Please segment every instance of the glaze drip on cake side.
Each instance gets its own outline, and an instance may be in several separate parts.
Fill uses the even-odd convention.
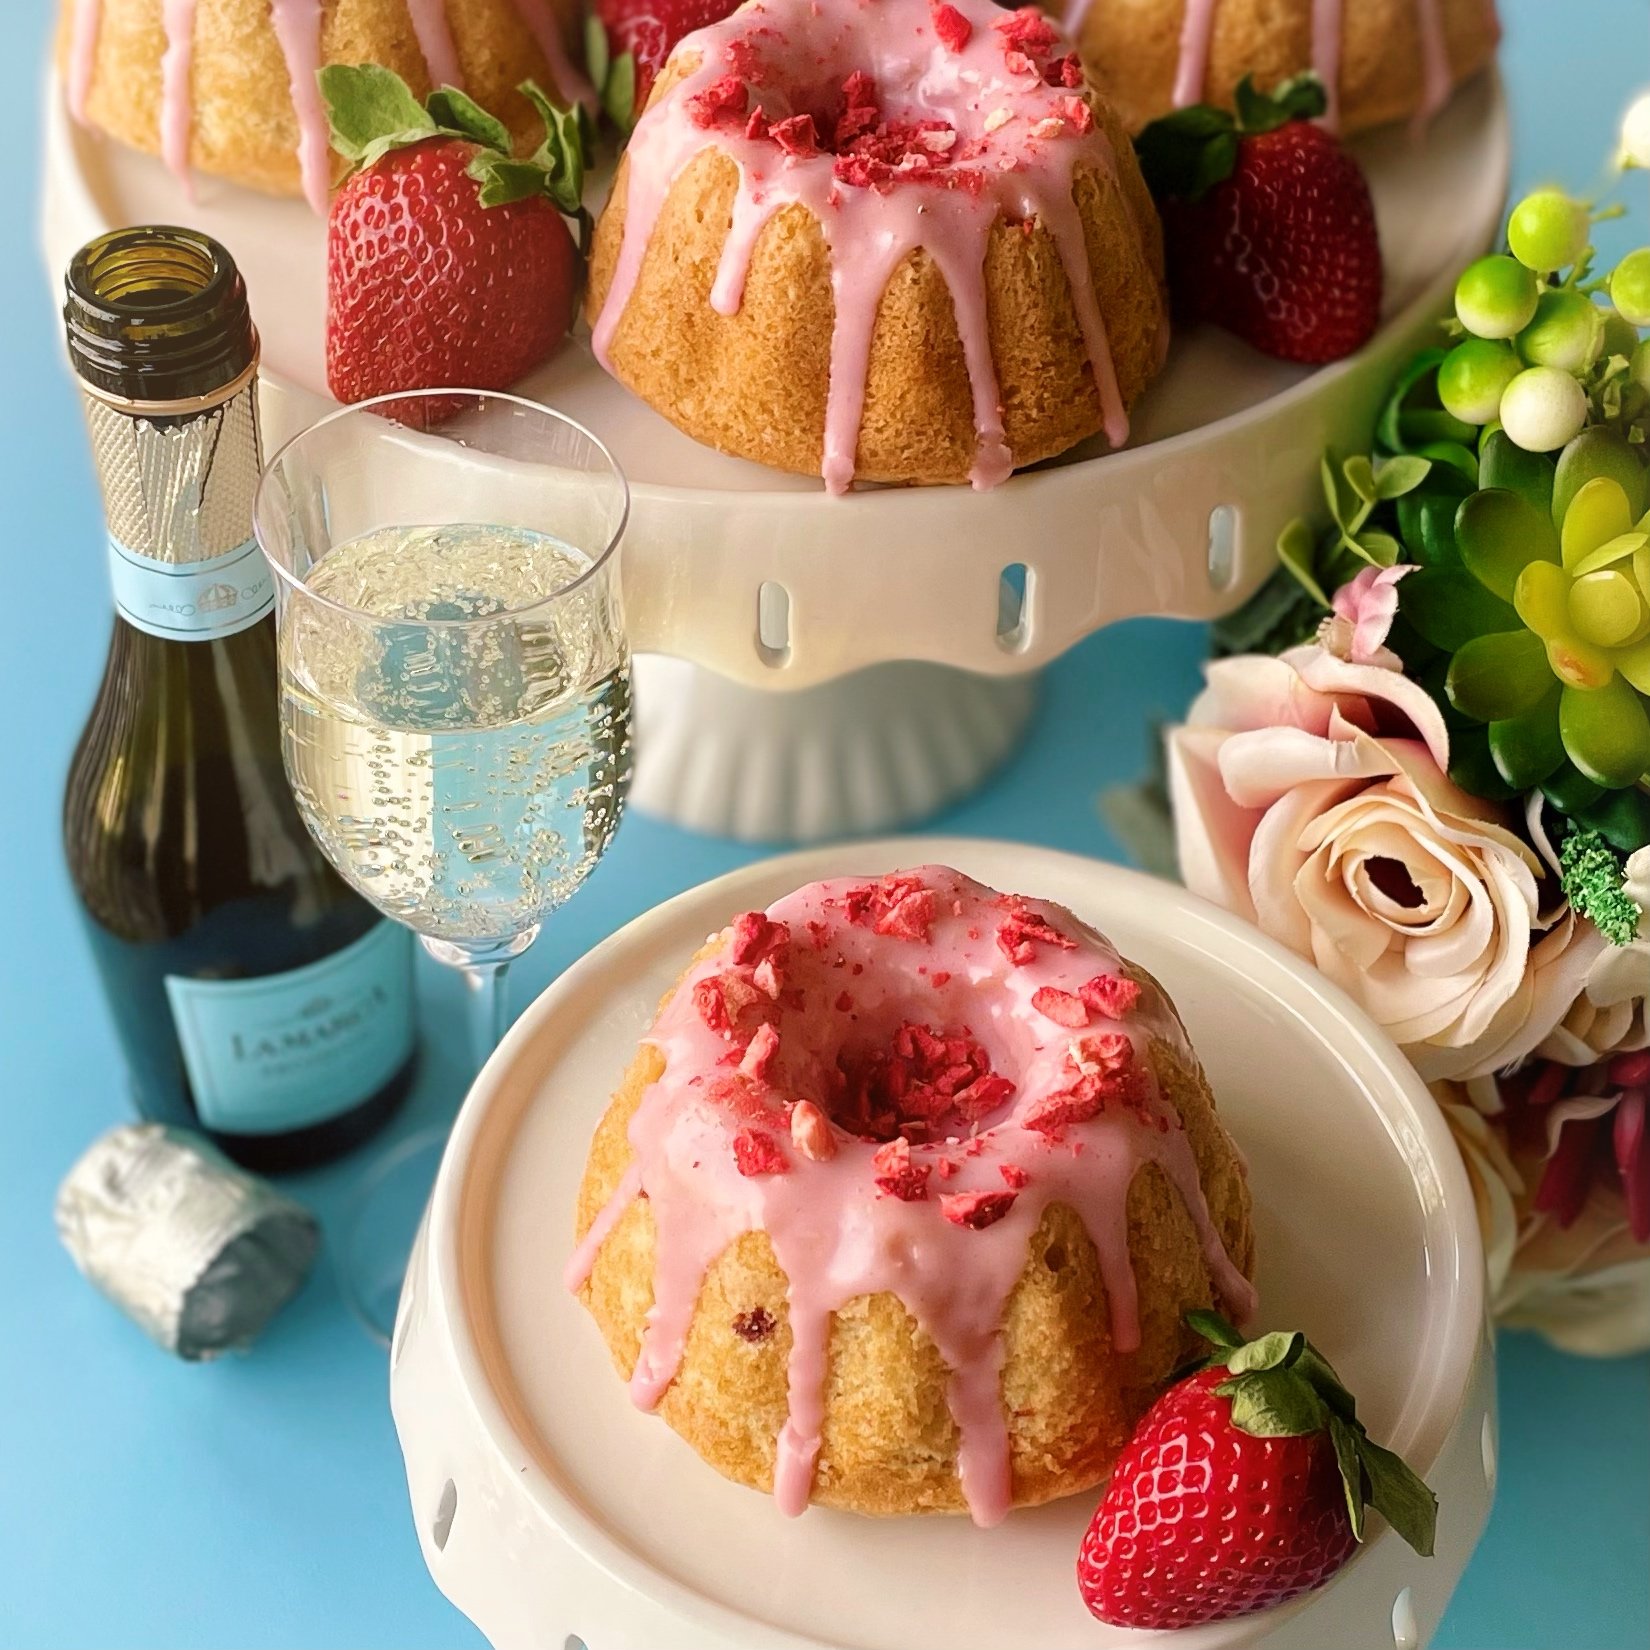
[[[1254,1309],[1253,1291],[1216,1233],[1184,1127],[1153,1076],[1153,1044],[1195,1067],[1179,1018],[1155,986],[1130,973],[1107,941],[1056,905],[999,895],[952,870],[932,865],[869,883],[851,878],[817,883],[738,921],[680,983],[649,1034],[665,1065],[628,1124],[633,1160],[566,1267],[567,1286],[580,1289],[613,1227],[636,1196],[647,1197],[655,1226],[654,1297],[630,1385],[637,1406],[655,1408],[677,1373],[707,1270],[741,1234],[766,1232],[788,1283],[788,1419],[777,1441],[773,1493],[791,1516],[808,1505],[821,1444],[832,1315],[860,1296],[895,1295],[937,1347],[950,1373],[947,1401],[959,1435],[958,1474],[969,1512],[981,1526],[998,1522],[1012,1502],[1009,1438],[1000,1395],[1003,1314],[1045,1209],[1063,1203],[1081,1218],[1095,1246],[1117,1352],[1139,1345],[1136,1283],[1128,1245],[1128,1191],[1138,1169],[1155,1163],[1175,1189],[1193,1224],[1213,1291],[1241,1319]]]
[[[968,371],[977,444],[970,480],[980,489],[997,484],[1012,470],[989,334],[985,266],[988,238],[996,222],[1043,223],[1057,247],[1099,396],[1107,438],[1115,447],[1127,439],[1128,427],[1073,190],[1080,165],[1115,178],[1115,159],[1084,95],[1082,74],[1066,43],[1034,9],[1007,13],[984,0],[930,6],[929,0],[756,0],[679,43],[672,59],[695,67],[654,95],[628,143],[624,233],[613,280],[592,331],[596,356],[611,370],[610,345],[636,284],[655,224],[673,183],[699,154],[717,148],[737,164],[740,182],[709,303],[723,316],[738,312],[756,240],[775,214],[794,203],[818,219],[827,248],[834,307],[821,474],[831,492],[845,491],[853,477],[874,330],[883,290],[902,261],[919,250],[933,260],[948,285]]]
[[[323,0],[269,0],[270,21],[283,57],[299,133],[298,158],[305,196],[318,214],[326,214],[330,179],[329,128],[314,76],[321,63]],[[193,104],[191,85],[197,0],[161,0],[161,23],[165,40],[159,120],[160,151],[167,166],[187,183],[189,178]],[[406,0],[409,20],[432,85],[463,85],[447,13],[447,0]],[[69,40],[67,91],[71,114],[85,125],[105,0],[76,0]],[[511,0],[533,36],[562,96],[591,99],[588,84],[571,63],[550,0]]]
[[[1173,92],[1173,105],[1178,108],[1202,101],[1218,0],[1185,0]],[[1449,100],[1453,79],[1439,0],[1414,0],[1421,52],[1422,88],[1416,120],[1423,124],[1431,120]],[[1346,0],[1311,0],[1312,67],[1325,86],[1329,106],[1324,120],[1331,126],[1338,125],[1342,30]],[[1094,4],[1105,4],[1107,0],[1068,0],[1062,14],[1065,31],[1075,39]],[[1493,22],[1493,0],[1485,0]]]

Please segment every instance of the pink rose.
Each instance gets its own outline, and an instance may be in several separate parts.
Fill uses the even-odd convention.
[[[1245,656],[1215,662],[1185,724],[1169,734],[1169,775],[1182,873],[1189,887],[1248,918],[1320,968],[1388,1029],[1426,1078],[1464,1078],[1506,1067],[1527,1056],[1569,1009],[1587,973],[1583,958],[1569,953],[1593,931],[1569,914],[1536,856],[1501,809],[1465,794],[1447,778],[1448,734],[1438,707],[1422,688],[1385,663],[1359,663],[1310,644],[1277,657]],[[1372,579],[1343,615],[1356,637],[1364,604],[1389,586]]]

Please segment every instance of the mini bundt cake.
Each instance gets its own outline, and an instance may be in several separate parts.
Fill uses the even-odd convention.
[[[587,304],[597,357],[618,379],[688,434],[721,450],[795,472],[821,474],[834,492],[853,480],[995,484],[1016,467],[1051,457],[1103,429],[1114,446],[1127,439],[1127,409],[1161,364],[1167,340],[1160,228],[1126,136],[1054,27],[1032,7],[1006,13],[986,0],[751,0],[725,20],[684,37],[667,61],[633,134],[594,239]]]
[[[58,61],[74,117],[138,149],[160,154],[180,176],[195,168],[274,194],[303,193],[324,214],[332,167],[327,120],[315,83],[316,70],[331,63],[378,63],[397,71],[421,99],[434,85],[455,84],[528,134],[537,133],[534,113],[515,88],[529,78],[569,99],[587,91],[568,51],[582,11],[576,0],[63,0]]]
[[[1329,121],[1348,133],[1409,117],[1429,118],[1441,109],[1456,86],[1491,62],[1500,33],[1494,0],[1273,0],[1045,0],[1046,9],[1062,17],[1087,69],[1133,132],[1176,107],[1206,101],[1231,109],[1236,87],[1247,74],[1266,90],[1290,76],[1311,68],[1326,85]]]
[[[1173,1005],[1155,982],[1062,907],[994,892],[948,868],[931,866],[869,882],[847,879],[812,884],[713,937],[666,1001],[596,1132],[577,1203],[577,1248],[566,1270],[641,1408],[655,1410],[713,1466],[798,1514],[809,1502],[876,1515],[968,1510],[978,1524],[1103,1481],[1139,1417],[1196,1344],[1182,1314],[1215,1301],[1242,1318],[1252,1312],[1253,1241],[1246,1176]]]

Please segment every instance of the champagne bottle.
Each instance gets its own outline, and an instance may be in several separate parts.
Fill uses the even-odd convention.
[[[256,379],[258,347],[242,279],[223,247],[192,230],[152,227],[106,233],[79,252],[68,269],[65,322],[106,510],[116,617],[101,689],[70,766],[64,810],[66,856],[142,1115],[200,1129],[244,1166],[272,1172],[327,1160],[364,1139],[392,1116],[410,1084],[414,1037],[411,934],[379,915],[337,877],[302,825],[281,764],[272,577],[252,537],[252,503],[260,466]]]

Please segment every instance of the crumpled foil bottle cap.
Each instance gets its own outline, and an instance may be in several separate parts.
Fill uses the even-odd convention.
[[[83,1274],[162,1348],[185,1360],[200,1360],[249,1346],[305,1281],[319,1246],[319,1226],[309,1210],[231,1163],[208,1143],[182,1130],[151,1122],[119,1126],[100,1137],[71,1169],[59,1190],[54,1213],[60,1237]]]

